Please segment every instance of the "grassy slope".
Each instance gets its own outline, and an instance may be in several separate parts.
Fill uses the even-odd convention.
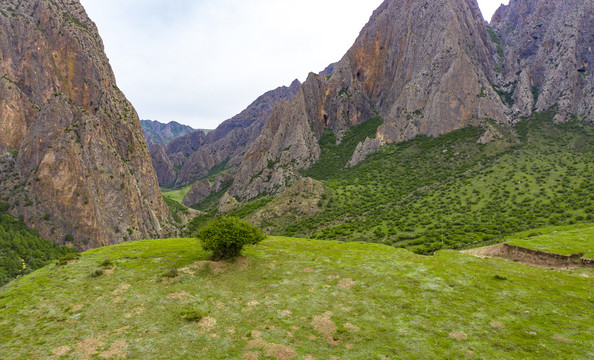
[[[474,244],[475,246],[490,241],[501,241],[504,236],[516,232],[544,226],[571,224],[592,220],[594,215],[594,177],[584,175],[594,173],[594,128],[574,123],[556,125],[549,121],[552,114],[538,114],[534,119],[525,121],[510,129],[500,128],[504,138],[486,145],[477,144],[477,140],[485,131],[480,128],[467,128],[436,138],[419,137],[403,143],[385,146],[353,169],[336,170],[331,176],[321,170],[325,166],[320,165],[308,172],[310,176],[324,181],[334,195],[324,206],[324,211],[312,218],[296,222],[289,226],[278,225],[273,234],[350,241],[373,241],[409,249],[421,253],[429,253],[442,248],[455,249]]]
[[[61,267],[51,265],[0,288],[0,359],[47,359],[59,353],[64,358],[98,358],[116,354],[134,358],[169,359],[193,358],[208,359],[240,359],[247,353],[298,355],[300,360],[311,354],[316,359],[328,359],[332,356],[351,359],[429,359],[482,358],[487,359],[594,358],[593,295],[594,279],[582,273],[587,271],[562,272],[536,268],[499,259],[480,259],[450,251],[438,252],[435,257],[425,257],[382,245],[303,240],[274,237],[246,251],[246,259],[224,266],[202,263],[208,256],[194,239],[156,240],[130,243],[85,252],[77,262]],[[90,274],[107,258],[116,266],[102,276],[91,278]],[[198,310],[208,317],[197,323],[185,321],[181,314],[188,310]],[[176,265],[181,276],[172,280],[162,276]],[[180,270],[197,262],[204,265]]]
[[[569,226],[561,226],[544,228],[522,232],[506,238],[506,243],[527,248],[565,255],[583,253],[585,258],[594,258],[594,224],[589,223]]]
[[[188,193],[191,189],[193,185],[189,185],[182,188],[174,190],[169,190],[162,188],[162,195],[166,197],[174,200],[180,203],[184,200],[183,199]]]

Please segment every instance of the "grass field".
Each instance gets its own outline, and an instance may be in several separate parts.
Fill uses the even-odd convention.
[[[179,189],[173,190],[162,189],[162,195],[166,197],[174,200],[178,202],[178,203],[182,203],[183,199],[188,193],[191,189],[193,185],[189,185]]]
[[[104,358],[157,359],[564,359],[594,358],[594,314],[594,274],[583,269],[561,272],[532,267],[500,259],[481,259],[451,251],[439,251],[432,257],[416,255],[408,251],[383,245],[271,237],[259,245],[246,249],[244,257],[233,263],[212,263],[195,239],[154,240],[130,243],[84,252],[79,259],[65,266],[51,265],[10,283],[0,290],[0,359],[100,359]]]
[[[543,228],[522,232],[510,237],[506,238],[506,243],[526,248],[564,255],[583,253],[585,258],[594,259],[594,224],[589,223],[585,224]]]

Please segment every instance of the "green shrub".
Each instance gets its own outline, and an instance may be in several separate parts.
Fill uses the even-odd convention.
[[[63,266],[67,265],[69,261],[73,261],[78,259],[81,256],[77,253],[68,253],[60,258],[58,264],[58,265]]]
[[[100,265],[100,267],[105,268],[110,268],[114,266],[113,262],[109,259],[105,259]]]
[[[170,270],[163,274],[163,277],[172,278],[176,278],[179,274],[176,267],[174,265]]]
[[[223,217],[210,223],[202,229],[198,231],[197,236],[202,242],[203,248],[208,251],[212,251],[214,260],[230,259],[239,256],[242,250],[245,245],[256,244],[265,239],[265,235],[257,228],[244,221],[236,217]]]
[[[104,274],[104,270],[100,268],[96,268],[98,269],[93,270],[90,275],[93,278],[102,276]]]
[[[187,308],[183,310],[182,310],[180,316],[185,320],[189,322],[198,322],[205,316],[202,310],[191,308]]]

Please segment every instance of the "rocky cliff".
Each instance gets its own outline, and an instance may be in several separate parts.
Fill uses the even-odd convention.
[[[195,132],[196,130],[189,126],[178,123],[174,121],[167,123],[167,124],[152,120],[141,120],[141,125],[144,137],[149,147],[154,144],[158,144],[165,146],[175,139],[182,136]],[[204,130],[197,130],[202,131]]]
[[[508,123],[507,109],[491,85],[496,80],[495,69],[497,50],[490,38],[475,0],[448,0],[432,2],[417,0],[398,1],[386,0],[374,13],[347,54],[331,68],[332,73],[310,74],[292,102],[277,105],[259,137],[248,151],[239,169],[231,194],[246,200],[263,192],[277,193],[299,177],[299,170],[311,166],[318,158],[320,150],[317,142],[325,128],[332,129],[339,141],[349,127],[359,124],[378,114],[384,119],[384,123],[378,130],[376,142],[360,145],[359,154],[365,154],[383,144],[407,140],[419,134],[437,136],[489,118],[501,123]]]
[[[88,17],[78,1],[5,0],[0,3],[0,132],[0,150],[9,152],[3,154],[0,181],[1,200],[12,204],[11,213],[21,216],[43,236],[58,242],[68,242],[82,249],[160,235],[170,215],[161,195],[136,112],[118,88],[95,25]]]
[[[171,185],[184,186],[207,175],[212,168],[216,166],[230,167],[239,165],[246,150],[259,135],[264,124],[268,118],[273,107],[280,101],[292,99],[301,84],[297,79],[289,87],[284,86],[265,93],[259,97],[242,112],[221,124],[214,130],[205,135],[198,133],[192,133],[178,138],[171,142],[165,149],[169,162],[173,166],[168,166],[165,160],[154,155],[152,160],[155,164],[161,185]],[[175,171],[175,177],[170,176]],[[176,173],[175,166],[179,169]],[[155,150],[154,154],[158,154]]]
[[[594,2],[590,0],[572,0],[558,1],[536,0],[511,0],[508,6],[501,6],[492,18],[491,25],[495,33],[501,40],[500,89],[513,109],[514,120],[529,115],[534,111],[542,112],[554,108],[557,112],[555,120],[559,122],[566,122],[575,115],[589,122],[594,122],[594,77],[593,73],[594,59]]]

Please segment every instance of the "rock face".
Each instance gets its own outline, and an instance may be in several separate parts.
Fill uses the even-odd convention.
[[[274,109],[260,136],[248,151],[239,169],[231,194],[245,200],[264,192],[276,194],[300,177],[299,170],[310,166],[318,159],[320,151],[318,141],[325,128],[332,129],[339,141],[349,127],[362,123],[378,113],[385,122],[378,130],[377,141],[360,145],[359,154],[368,153],[380,145],[409,139],[419,134],[436,136],[473,124],[478,124],[480,119],[489,118],[501,123],[508,123],[507,109],[491,86],[495,79],[496,48],[490,39],[475,0],[449,0],[434,2],[419,0],[396,1],[386,0],[374,13],[353,46],[339,62],[319,75],[311,74],[291,103],[280,103]],[[351,165],[362,159],[357,155]]]
[[[188,193],[183,199],[182,204],[189,207],[197,203],[205,198],[213,192],[213,188],[210,184],[208,180],[200,182],[196,182]]]
[[[161,173],[159,169],[169,172],[164,166],[156,166],[161,185],[169,185],[184,186],[207,175],[212,168],[219,165],[226,167],[238,166],[246,150],[259,135],[274,105],[283,100],[291,100],[301,84],[296,80],[288,87],[281,87],[263,94],[239,114],[224,122],[216,129],[205,135],[199,131],[173,140],[165,149],[166,154],[173,165],[179,168],[175,179],[171,179],[168,175]],[[153,158],[153,162],[157,160],[161,160]]]
[[[58,242],[68,241],[82,249],[117,243],[125,240],[159,236],[163,229],[161,224],[169,220],[169,211],[162,198],[135,110],[118,88],[95,25],[88,17],[78,1],[3,0],[0,4],[0,126],[0,151],[11,150],[4,157],[0,180],[0,190],[3,200],[12,204],[11,213],[21,216],[43,236]]]
[[[512,104],[515,119],[529,115],[534,111],[542,112],[554,107],[558,110],[555,119],[558,123],[568,121],[572,115],[579,115],[587,121],[594,122],[594,15],[594,2],[587,0],[550,1],[544,0],[512,0],[508,6],[501,6],[493,17],[491,24],[503,43],[503,57],[501,61],[501,89],[507,91]]]
[[[180,124],[174,121],[165,124],[157,121],[147,120],[141,120],[141,125],[144,137],[149,147],[153,144],[158,144],[165,146],[175,139],[177,138],[196,131],[196,130],[189,126]]]

